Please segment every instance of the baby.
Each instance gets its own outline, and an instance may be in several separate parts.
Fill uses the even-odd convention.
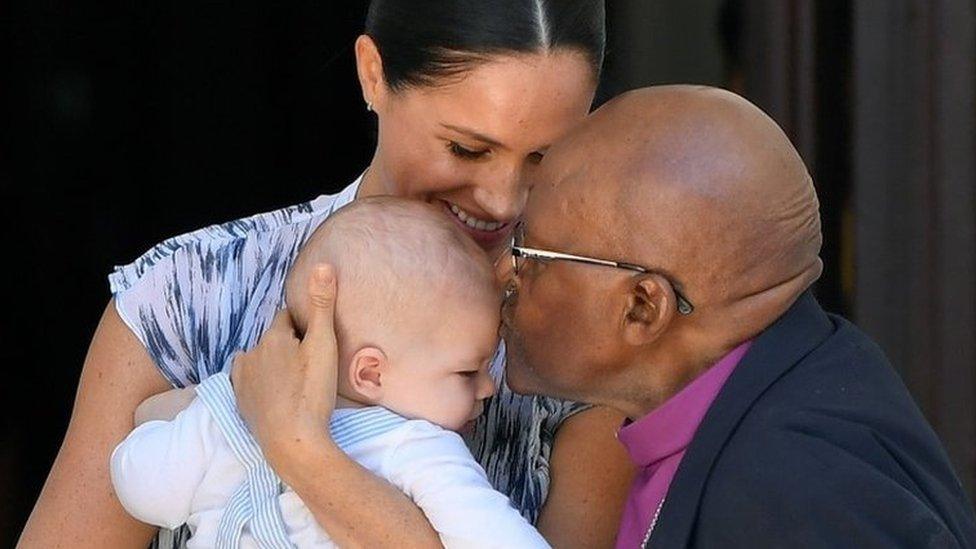
[[[507,498],[493,488],[456,431],[469,427],[482,411],[482,401],[495,391],[487,369],[497,345],[500,300],[490,264],[482,251],[429,205],[396,198],[361,199],[334,214],[313,233],[296,260],[286,280],[285,297],[296,326],[305,326],[308,279],[314,266],[325,261],[335,266],[338,288],[336,315],[339,367],[337,407],[328,426],[336,443],[351,457],[407,494],[423,511],[446,547],[546,547],[545,541],[510,504]],[[299,498],[270,469],[237,413],[227,371],[209,377],[196,388],[196,398],[171,421],[150,420],[137,426],[111,455],[111,477],[120,501],[134,518],[171,529],[188,523],[192,535],[187,547],[333,547],[331,540]]]

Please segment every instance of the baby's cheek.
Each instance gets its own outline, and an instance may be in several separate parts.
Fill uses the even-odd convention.
[[[439,409],[438,412],[442,419],[442,424],[452,429],[458,429],[467,421],[467,417],[471,410],[470,406],[466,404],[467,399],[464,393],[455,387],[450,394],[444,395],[440,400],[438,405]]]

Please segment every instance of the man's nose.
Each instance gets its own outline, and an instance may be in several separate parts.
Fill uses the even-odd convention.
[[[511,248],[506,248],[499,256],[495,263],[495,276],[500,288],[503,289],[507,288],[514,278],[514,272],[512,262]]]

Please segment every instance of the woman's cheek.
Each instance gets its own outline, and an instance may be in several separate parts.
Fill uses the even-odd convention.
[[[421,158],[413,162],[400,163],[401,169],[396,171],[396,195],[412,198],[424,198],[431,194],[448,192],[463,185],[462,181],[466,178],[465,170],[460,166],[456,166],[449,161],[439,160],[432,156]]]

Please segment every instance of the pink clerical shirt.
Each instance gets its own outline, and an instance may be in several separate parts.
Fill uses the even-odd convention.
[[[627,423],[619,430],[618,437],[639,470],[629,493],[616,543],[617,549],[633,549],[641,546],[662,505],[670,484],[690,442],[709,408],[730,375],[750,347],[751,342],[746,342],[735,349],[658,408],[636,421]]]

